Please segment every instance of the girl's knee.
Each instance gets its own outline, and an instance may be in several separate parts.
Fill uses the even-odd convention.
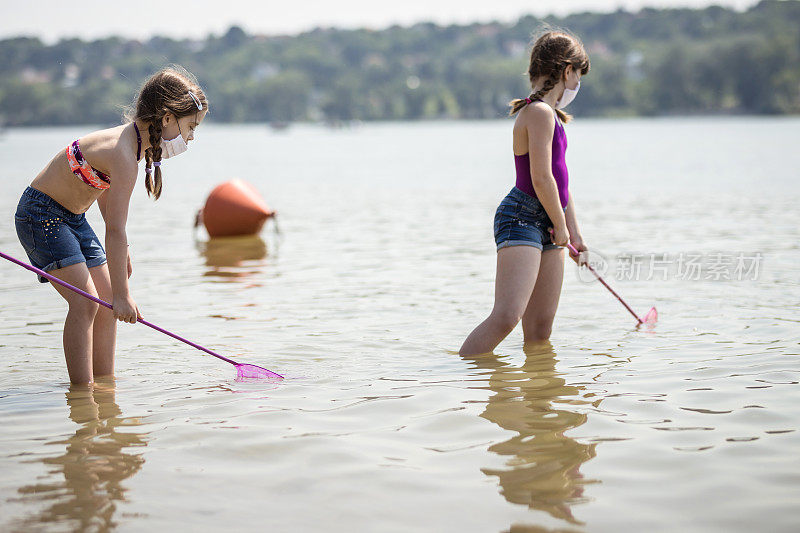
[[[496,310],[492,312],[492,318],[497,327],[508,332],[512,331],[520,321],[522,313],[511,309],[505,309],[501,310]]]
[[[87,299],[83,299],[81,300],[76,300],[69,302],[69,314],[89,321],[93,321],[99,309],[99,304]]]

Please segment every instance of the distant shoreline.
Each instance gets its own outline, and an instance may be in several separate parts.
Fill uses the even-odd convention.
[[[268,123],[260,122],[216,122],[212,120],[204,121],[203,129],[237,127],[260,129],[260,128],[280,134],[284,131],[297,127],[305,128],[309,127],[324,128],[333,131],[341,130],[348,131],[364,127],[390,125],[421,125],[438,123],[443,124],[469,123],[478,124],[496,122],[511,122],[514,118],[506,117],[481,119],[445,119],[387,120],[362,121],[357,124],[341,127],[329,126],[322,122],[300,121],[291,123],[284,129],[274,129]],[[607,116],[575,117],[570,126],[585,123],[628,121],[633,122],[663,122],[691,120],[696,121],[712,120],[719,121],[746,119],[764,121],[788,121],[800,119],[800,114],[767,115],[763,114],[717,114],[715,115],[671,115],[649,116]],[[120,122],[111,124],[76,124],[11,126],[0,129],[1,133],[12,133],[18,131],[28,131],[40,129],[53,130],[82,130],[89,131],[117,126]]]
[[[80,123],[118,123],[122,106],[133,99],[139,84],[156,69],[179,62],[197,76],[210,100],[210,120],[229,123],[270,123],[374,121],[449,119],[495,119],[506,115],[508,101],[531,92],[525,73],[532,35],[546,27],[565,28],[582,38],[593,65],[570,111],[578,117],[612,117],[793,115],[800,114],[800,61],[795,61],[800,44],[800,0],[764,0],[744,11],[716,6],[699,9],[642,9],[637,12],[578,13],[559,18],[524,16],[515,21],[443,26],[425,22],[376,30],[354,29],[318,29],[293,36],[251,36],[237,26],[200,40],[175,40],[161,36],[142,41],[113,37],[89,42],[71,38],[49,46],[38,39],[22,37],[0,40],[0,124],[7,126],[53,126]]]

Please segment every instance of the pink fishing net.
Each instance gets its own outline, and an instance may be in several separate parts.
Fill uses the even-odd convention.
[[[237,372],[237,379],[284,379],[281,375],[266,369],[262,367],[250,364],[236,364]]]
[[[649,311],[645,316],[643,320],[643,323],[648,324],[654,324],[656,323],[658,319],[658,315],[657,311],[655,307],[652,307]]]

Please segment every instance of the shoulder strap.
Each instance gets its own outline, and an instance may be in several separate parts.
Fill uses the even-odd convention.
[[[135,121],[133,123],[136,132],[137,138],[137,156],[136,154],[137,163],[140,159],[141,155],[141,149],[142,141],[139,128],[138,127]]]

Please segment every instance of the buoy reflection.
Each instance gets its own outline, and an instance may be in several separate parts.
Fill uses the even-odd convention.
[[[198,241],[196,245],[198,250],[205,259],[206,271],[203,275],[234,280],[244,278],[263,272],[262,267],[267,263],[263,260],[268,256],[268,249],[264,240],[259,235],[249,236],[225,237],[213,238],[206,241]]]

